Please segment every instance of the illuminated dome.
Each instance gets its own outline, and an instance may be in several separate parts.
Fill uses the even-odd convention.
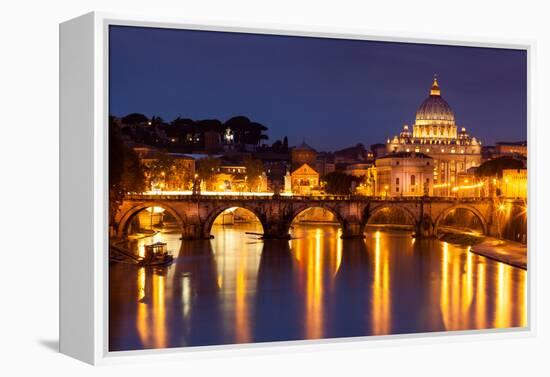
[[[434,78],[429,97],[425,99],[416,112],[416,116],[415,125],[455,125],[455,120],[454,114],[448,103],[441,97],[439,88],[437,78]]]

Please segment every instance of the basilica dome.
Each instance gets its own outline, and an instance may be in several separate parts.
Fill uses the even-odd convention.
[[[454,125],[455,121],[454,113],[449,105],[441,96],[439,86],[436,78],[435,78],[431,88],[429,97],[425,99],[416,112],[416,118],[415,125]]]

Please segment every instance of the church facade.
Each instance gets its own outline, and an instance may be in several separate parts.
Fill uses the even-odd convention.
[[[454,112],[446,101],[442,98],[437,78],[434,79],[429,95],[418,108],[412,129],[405,124],[401,133],[386,141],[386,152],[389,154],[401,152],[425,154],[433,159],[433,196],[452,196],[452,188],[459,183],[459,177],[473,167],[481,165],[481,141],[468,134],[465,127],[460,127],[456,124]]]

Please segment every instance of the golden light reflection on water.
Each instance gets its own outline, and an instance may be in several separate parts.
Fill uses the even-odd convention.
[[[165,285],[165,276],[153,273],[149,277],[149,283],[144,277],[146,276],[145,267],[138,270],[139,281],[138,279],[138,292],[150,292],[150,297],[145,293],[141,298],[137,305],[136,327],[142,343],[146,348],[163,348],[167,347],[167,331],[165,298],[166,294]],[[151,284],[150,289],[146,284]]]
[[[380,231],[376,231],[374,237],[375,241],[374,260],[374,274],[373,279],[371,315],[372,321],[371,327],[374,335],[390,334],[391,330],[391,311],[390,313],[391,298],[389,274],[389,254],[386,249],[382,249],[382,236]]]
[[[252,309],[251,301],[254,297],[258,278],[258,271],[262,244],[254,236],[246,235],[246,232],[262,232],[261,225],[256,223],[232,226],[213,225],[213,233],[217,236],[211,241],[213,250],[217,255],[216,259],[218,275],[215,282],[220,289],[222,295],[229,299],[223,301],[227,314],[226,318],[228,325],[234,332],[234,343],[248,343],[253,341],[252,330]]]
[[[236,329],[236,342],[241,343],[250,342],[251,340],[250,332],[249,313],[248,302],[246,298],[247,290],[247,281],[246,277],[247,271],[246,267],[247,265],[246,261],[247,257],[245,253],[240,259],[236,277],[236,302],[235,307]]]
[[[306,283],[299,285],[304,287],[305,305],[304,316],[305,330],[304,339],[318,339],[323,337],[325,333],[325,314],[328,309],[325,303],[325,297],[328,293],[325,286],[330,282],[333,289],[334,277],[341,265],[343,252],[341,236],[341,229],[336,226],[316,226],[306,225],[304,226],[296,226],[290,244],[292,253],[299,267],[299,281]]]
[[[495,314],[494,327],[498,328],[507,327],[510,321],[510,309],[509,305],[510,297],[510,285],[511,281],[510,276],[510,269],[503,264],[498,265],[498,272],[496,277],[497,283],[497,300]]]
[[[207,305],[197,306],[197,295],[210,294],[206,301],[219,304],[220,315],[216,318],[220,343],[242,343],[256,341],[258,337],[257,329],[271,326],[258,310],[257,302],[287,302],[290,307],[275,307],[273,311],[291,311],[285,318],[296,322],[294,333],[287,334],[289,338],[316,339],[334,335],[334,326],[351,326],[345,334],[368,335],[391,334],[404,328],[411,332],[517,327],[527,325],[526,290],[526,272],[473,254],[469,249],[435,240],[411,239],[400,233],[383,232],[368,233],[366,242],[341,240],[339,227],[330,225],[295,226],[289,246],[290,259],[282,264],[278,257],[264,259],[265,242],[244,233],[259,230],[239,227],[214,227],[210,251],[214,268],[210,276],[197,266],[190,269],[186,265],[196,263],[197,259],[181,259],[159,273],[144,267],[126,270],[126,275],[116,273],[120,267],[114,264],[110,284],[117,289],[116,302],[111,308],[123,307],[119,314],[116,308],[111,314],[114,323],[119,323],[134,309],[135,325],[109,331],[112,338],[128,336],[133,329],[143,348],[160,348],[201,343],[199,326],[208,324],[200,318],[209,316],[214,307]],[[177,244],[177,235],[158,233],[152,240]],[[264,273],[270,273],[268,289],[258,291],[258,281]],[[215,290],[197,290],[197,281],[204,287],[214,286]],[[136,242],[138,248],[151,242],[150,238]],[[277,279],[291,276],[292,280],[278,283]],[[334,305],[345,305],[339,312],[335,313]],[[357,322],[349,314],[358,311]],[[279,329],[285,329],[286,323],[277,323]],[[353,246],[351,242],[362,242],[361,247]],[[179,336],[177,331],[185,331],[185,336]],[[267,269],[260,269],[260,261]],[[178,269],[187,272],[175,274]],[[289,273],[279,273],[287,268]]]
[[[342,233],[342,229],[338,227],[337,236],[336,234],[337,239],[336,246],[336,266],[334,274],[335,276],[338,271],[340,267],[342,259],[342,249],[343,243],[341,237]]]
[[[486,313],[486,303],[485,272],[486,267],[484,263],[477,264],[477,294],[478,296],[476,302],[476,311],[475,315],[478,328],[487,328]]]
[[[519,327],[526,326],[525,315],[526,310],[524,295],[517,293],[524,291],[525,279],[525,271],[510,266],[502,263],[495,262],[474,254],[468,248],[464,251],[456,246],[442,243],[440,308],[445,330],[457,330],[474,329]],[[511,313],[519,313],[519,321],[513,318]],[[492,282],[486,272],[489,268],[492,273]],[[493,310],[488,309],[493,306]]]

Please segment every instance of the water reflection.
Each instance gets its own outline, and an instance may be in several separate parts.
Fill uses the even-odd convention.
[[[340,263],[336,245],[341,242],[338,228],[333,226],[326,227],[325,232],[318,226],[296,226],[292,233],[293,238],[290,244],[291,250],[297,265],[297,273],[298,289],[305,297],[304,309],[302,313],[305,333],[302,338],[309,339],[323,338],[325,332],[324,323],[325,306],[326,302],[325,297],[328,293],[326,289],[332,277],[336,272]]]
[[[372,334],[375,335],[389,334],[391,330],[390,316],[391,295],[390,290],[389,267],[389,253],[386,247],[382,248],[382,237],[380,231],[376,231],[374,235],[375,242],[374,255],[374,271],[373,275],[371,308],[372,312]]]
[[[238,226],[230,226],[214,225],[212,233],[216,235],[211,242],[216,258],[216,263],[218,274],[217,281],[220,287],[220,296],[224,298],[220,302],[223,313],[223,326],[226,337],[232,339],[231,343],[245,343],[253,341],[251,328],[252,324],[251,302],[255,296],[262,243],[253,236],[247,236],[245,232],[261,233],[262,229],[259,224],[252,223]]]
[[[262,229],[250,223],[227,226],[213,225],[214,240],[180,242],[178,234],[160,233],[154,236],[154,241],[166,242],[178,257],[171,266],[154,269],[118,263],[110,264],[110,350],[121,350],[321,338],[454,330],[526,326],[526,272],[476,255],[465,248],[431,239],[413,239],[409,232],[368,230],[366,240],[341,240],[338,226],[326,225],[298,225],[292,229],[293,240],[287,241],[262,241],[245,232],[259,233]],[[132,241],[136,252],[152,239]]]

